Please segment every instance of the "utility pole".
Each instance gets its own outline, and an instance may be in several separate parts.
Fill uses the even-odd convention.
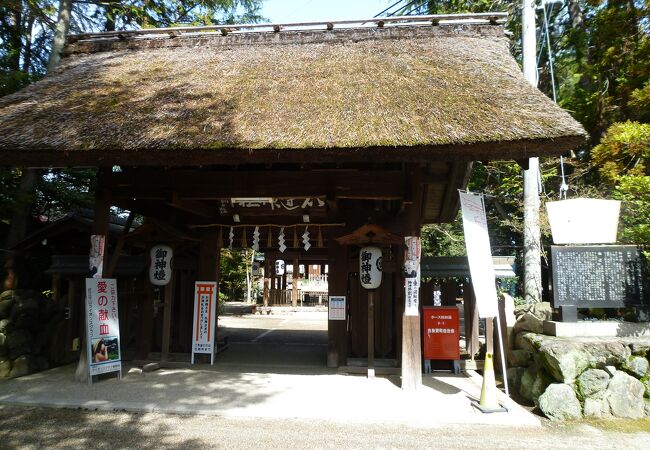
[[[524,171],[524,237],[524,299],[526,303],[534,303],[541,302],[542,296],[541,267],[541,236],[539,220],[540,201],[539,194],[540,183],[539,176],[539,158],[529,158],[528,169]],[[525,76],[531,85],[537,87],[536,45],[535,0],[523,0],[522,7],[522,31],[523,71]]]

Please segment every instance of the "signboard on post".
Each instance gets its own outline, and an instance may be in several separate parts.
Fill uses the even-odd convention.
[[[118,306],[116,279],[86,278],[86,320],[88,341],[87,350],[89,365],[89,382],[92,383],[92,376],[117,371],[121,379],[121,361]]]
[[[217,282],[213,281],[195,281],[194,313],[192,343],[192,350],[191,363],[194,364],[194,357],[195,353],[211,354],[211,364],[213,364],[216,347],[215,343],[216,339],[217,288]]]
[[[405,280],[405,316],[419,316],[419,298],[420,276],[420,238],[415,236],[406,236],[405,241],[404,272]]]
[[[460,192],[460,197],[463,221],[463,226],[472,284],[474,289],[479,318],[498,317],[497,292],[495,282],[495,275],[488,232],[486,215],[482,195]]]
[[[329,320],[346,320],[346,296],[329,296]]]

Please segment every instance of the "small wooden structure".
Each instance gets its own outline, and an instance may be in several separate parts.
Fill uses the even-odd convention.
[[[312,24],[306,29],[284,24],[254,31],[255,25],[131,31],[75,36],[66,48],[58,71],[20,92],[0,99],[0,164],[27,166],[98,166],[95,234],[106,234],[109,206],[115,205],[181,229],[194,240],[182,241],[196,258],[187,260],[198,279],[218,280],[219,247],[252,246],[257,230],[259,248],[294,264],[296,260],[328,262],[330,294],[348,297],[347,320],[328,323],[328,365],[344,366],[348,358],[367,356],[367,307],[357,279],[357,254],[335,240],[366,223],[369,219],[397,236],[419,236],[421,224],[453,221],[458,207],[457,190],[465,187],[473,160],[512,159],[524,162],[529,156],[560,155],[584,141],[584,129],[565,112],[526,82],[509,52],[509,42],[501,25],[506,15],[498,13],[487,15],[428,16]],[[376,295],[374,348],[377,356],[404,362],[402,378],[404,388],[417,388],[420,368],[420,318],[404,317],[403,250],[388,254],[383,283]],[[176,301],[172,295],[165,300],[165,312],[174,316]],[[311,248],[293,240],[309,231]],[[163,333],[169,334],[174,322],[165,319]],[[287,248],[281,252],[281,234]]]

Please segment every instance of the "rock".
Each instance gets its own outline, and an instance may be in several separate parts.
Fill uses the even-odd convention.
[[[2,319],[6,318],[10,315],[11,309],[14,303],[14,298],[9,297],[9,298],[0,299],[0,319]]]
[[[613,376],[617,371],[616,367],[612,366],[605,366],[604,370],[611,376]]]
[[[527,313],[532,315],[542,321],[552,319],[553,310],[549,302],[539,302],[520,306],[515,309],[515,315],[519,317]]]
[[[534,333],[539,334],[543,333],[543,321],[538,318],[534,315],[530,313],[524,313],[516,322],[513,329],[515,333],[525,331],[529,331]]]
[[[635,378],[619,370],[612,378],[607,389],[605,397],[609,404],[611,413],[616,417],[625,418],[632,418],[634,419],[643,417],[645,413],[644,409],[645,405],[643,400],[644,388],[643,384]]]
[[[600,418],[607,417],[611,416],[609,409],[609,404],[606,399],[586,398],[584,402],[583,413],[585,417]]]
[[[551,420],[559,420],[578,419],[582,417],[582,409],[574,391],[569,385],[557,383],[555,383],[548,386],[544,393],[539,398],[539,406],[543,413]]]
[[[142,369],[145,372],[151,372],[160,369],[160,364],[158,363],[153,362],[151,363],[145,364]]]
[[[12,328],[12,324],[10,319],[4,319],[0,320],[0,332],[5,333],[5,334]]]
[[[527,350],[522,350],[516,349],[508,352],[508,362],[511,367],[525,367],[529,366],[533,359],[533,353]]]
[[[46,357],[42,356],[39,356],[34,358],[34,365],[33,369],[36,371],[43,371],[49,369],[49,363]]]
[[[580,375],[583,371],[590,367],[590,363],[588,355],[580,348],[579,344],[568,341],[546,341],[541,344],[540,353],[543,363],[551,375],[556,381],[569,384],[574,382],[575,378]]]
[[[21,355],[13,361],[13,365],[10,374],[10,378],[15,378],[27,375],[31,373],[32,368],[31,359],[26,355]]]
[[[521,378],[521,385],[519,391],[520,395],[525,399],[530,401],[537,405],[540,396],[553,381],[541,368],[538,364],[533,364],[527,369],[526,369]]]
[[[35,315],[38,311],[38,302],[34,298],[30,296],[31,297],[15,297],[15,303],[11,312],[12,316],[16,316],[23,315],[31,316]]]
[[[16,358],[20,355],[32,353],[32,339],[30,333],[23,329],[16,329],[18,330],[13,330],[7,333],[5,342],[10,358]]]
[[[650,364],[646,358],[641,356],[630,356],[626,362],[625,361],[624,367],[629,373],[637,378],[641,378],[645,376],[648,371]]]
[[[644,386],[645,390],[644,396],[648,398],[650,398],[650,377],[645,377],[640,380]]]
[[[141,375],[143,374],[143,370],[139,368],[134,368],[136,367],[129,369],[128,374],[129,375]]]
[[[645,415],[648,417],[650,417],[650,399],[644,399],[645,407]]]
[[[553,339],[546,339],[542,342],[539,350],[543,363],[555,380],[568,384],[572,384],[577,376],[588,368],[603,368],[608,365],[622,365],[630,356],[630,349],[620,341],[604,342],[577,342],[569,339],[555,338]]]
[[[650,342],[633,342],[628,344],[630,348],[632,355],[643,356],[650,357]]]
[[[536,352],[540,347],[543,340],[543,336],[541,335],[529,332],[520,332],[515,335],[515,349],[527,350],[531,352]]]
[[[0,359],[0,378],[8,378],[11,372],[12,364],[11,360],[7,359]]]
[[[590,398],[595,399],[603,399],[608,385],[610,381],[610,376],[606,371],[599,369],[588,369],[579,376],[576,381],[576,387],[579,398],[584,399]]]
[[[509,390],[512,392],[519,392],[521,387],[521,380],[524,373],[526,369],[523,367],[512,367],[507,369],[506,373],[509,386]]]

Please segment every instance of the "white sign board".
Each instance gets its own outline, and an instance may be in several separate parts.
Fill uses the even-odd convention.
[[[172,269],[173,249],[166,245],[156,245],[151,248],[150,253],[150,258],[149,277],[151,284],[158,286],[166,286],[171,281],[172,273]]]
[[[346,296],[329,296],[329,320],[346,320]]]
[[[545,203],[551,228],[554,244],[603,244],[616,242],[618,222],[620,210],[620,201],[611,200],[579,198]]]
[[[86,305],[87,347],[90,376],[116,371],[121,372],[121,362],[118,307],[116,279],[86,278]]]
[[[420,276],[420,255],[421,249],[419,237],[411,236],[405,236],[404,270],[405,284],[405,316],[419,316],[419,298]]]
[[[211,354],[211,365],[214,361],[216,334],[217,291],[217,283],[214,281],[196,281],[195,285],[194,308],[191,363],[194,364],[194,354],[198,353]]]
[[[260,272],[260,262],[255,261],[255,262],[252,263],[252,275],[255,276],[259,276]]]
[[[482,318],[498,316],[497,292],[495,282],[495,276],[483,199],[481,195],[460,192],[460,197],[463,220],[463,226],[472,284],[474,289],[479,317]]]
[[[102,278],[103,274],[103,263],[105,252],[105,235],[91,235],[90,239],[91,241],[91,245],[89,259],[89,266],[90,276],[93,278]]]

